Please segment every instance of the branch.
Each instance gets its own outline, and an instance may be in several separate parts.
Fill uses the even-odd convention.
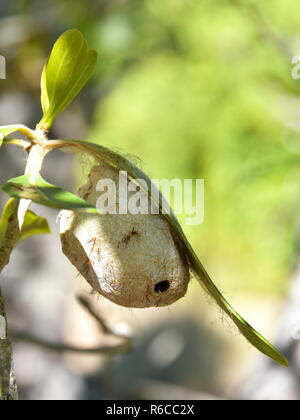
[[[93,309],[88,299],[83,296],[78,296],[77,298],[79,302],[96,321],[100,329],[104,334],[113,336],[122,339],[122,343],[112,346],[100,346],[92,348],[82,348],[71,346],[67,344],[55,342],[51,342],[47,340],[36,337],[27,332],[15,331],[12,334],[12,338],[17,341],[21,341],[46,350],[59,353],[63,353],[67,352],[72,353],[79,353],[87,355],[112,355],[127,352],[130,350],[132,344],[130,338],[117,333],[108,327],[105,322]]]
[[[105,322],[97,313],[93,308],[90,302],[86,297],[82,295],[78,295],[77,298],[78,301],[82,306],[94,319],[97,323],[100,329],[104,334],[109,335],[120,338],[129,342],[131,341],[128,337],[121,334],[115,332],[113,329],[109,328]]]

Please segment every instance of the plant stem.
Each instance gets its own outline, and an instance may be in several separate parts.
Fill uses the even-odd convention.
[[[9,262],[12,251],[17,242],[19,234],[18,211],[19,201],[15,199],[14,208],[9,218],[7,227],[5,232],[4,232],[0,242],[0,274],[3,269]]]
[[[13,371],[12,346],[8,334],[8,327],[4,304],[4,300],[0,287],[0,400],[14,400],[18,399],[16,382],[15,381]],[[2,238],[0,245],[0,274],[9,261],[11,253],[18,239],[19,231],[19,227],[17,215],[18,209],[18,201],[16,200],[13,212],[9,219],[7,228]]]
[[[13,368],[12,348],[10,340],[8,336],[8,330],[3,297],[0,288],[0,400],[17,400],[18,396],[17,387],[14,375]]]
[[[42,145],[38,144],[34,144],[31,149],[28,157],[25,171],[25,175],[30,175],[30,180],[33,184],[35,182],[35,178],[39,175],[44,159],[46,155],[49,151]],[[22,226],[24,219],[25,215],[31,204],[31,200],[21,199],[19,204],[18,215],[18,222],[20,227]]]
[[[12,345],[8,333],[8,325],[5,310],[4,299],[0,290],[0,400],[18,400],[17,387],[13,371]],[[0,273],[9,262],[11,254],[18,241],[20,230],[25,215],[31,203],[29,200],[16,200],[14,209],[8,221],[8,225],[0,241]],[[33,178],[39,174],[44,159],[48,151],[40,144],[34,144],[29,153],[25,173],[29,175]],[[36,132],[37,138],[42,143],[46,140],[41,132]]]

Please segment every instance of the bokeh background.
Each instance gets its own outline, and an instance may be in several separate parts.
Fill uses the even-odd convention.
[[[205,295],[194,279],[191,284],[188,295],[170,308],[133,310],[118,307],[103,299],[91,297],[97,310],[110,327],[133,338],[133,350],[126,355],[98,356],[58,354],[37,348],[24,341],[14,343],[16,373],[22,399],[189,398],[298,399],[300,395],[300,240],[300,97],[300,81],[292,77],[292,57],[300,53],[299,3],[291,0],[270,0],[266,2],[241,0],[90,0],[16,0],[0,3],[0,54],[7,59],[7,79],[0,81],[0,124],[22,123],[34,127],[41,117],[39,83],[41,70],[53,43],[60,34],[70,28],[79,28],[100,56],[94,77],[73,104],[58,117],[51,132],[51,138],[87,139],[140,158],[142,169],[155,178],[203,178],[205,182],[205,219],[201,226],[183,226],[190,240],[213,279],[242,315],[283,350],[290,360],[289,369],[278,367],[250,347]],[[61,254],[56,211],[34,206],[37,212],[48,217],[54,234],[31,238],[19,245],[1,278],[12,331],[20,329],[45,339],[86,347],[111,342],[112,338],[101,334],[93,322],[77,303],[75,297],[78,292],[89,294],[89,288]],[[49,181],[75,191],[84,173],[84,161],[65,153],[53,152],[47,159],[42,175]],[[0,154],[0,182],[23,173],[26,156],[13,146],[4,146]],[[7,197],[1,193],[0,200],[2,207]]]

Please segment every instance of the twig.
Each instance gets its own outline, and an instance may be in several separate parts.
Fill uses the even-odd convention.
[[[89,299],[88,299],[83,295],[78,295],[77,298],[78,301],[82,306],[95,320],[99,326],[102,332],[105,334],[120,338],[124,340],[131,341],[128,337],[121,334],[115,332],[113,329],[109,328],[105,322],[93,308]]]
[[[9,262],[12,251],[17,242],[19,234],[19,226],[17,217],[19,204],[18,200],[15,200],[13,209],[8,221],[6,230],[3,234],[0,241],[0,274],[3,269]]]
[[[33,336],[26,332],[21,332],[13,331],[11,335],[13,340],[17,341],[21,341],[40,348],[50,351],[58,353],[67,353],[65,352],[74,353],[81,353],[87,355],[111,355],[126,352],[130,349],[127,343],[123,343],[115,346],[102,346],[91,348],[82,348],[76,347],[69,345],[63,343],[53,342],[40,338]]]
[[[89,354],[98,355],[112,355],[126,352],[130,350],[132,344],[130,338],[116,333],[107,326],[105,322],[93,309],[88,299],[81,295],[77,297],[79,302],[96,321],[99,327],[104,334],[110,335],[122,339],[122,343],[112,346],[100,346],[92,348],[81,348],[62,343],[53,342],[33,336],[29,332],[13,331],[12,334],[12,338],[17,341],[22,341],[27,343],[44,349],[50,351],[61,353],[67,352],[72,353],[79,353],[87,355]]]
[[[14,138],[4,137],[3,142],[4,145],[13,145],[18,146],[24,149],[25,150],[29,150],[32,145],[32,143],[30,141],[21,139]]]

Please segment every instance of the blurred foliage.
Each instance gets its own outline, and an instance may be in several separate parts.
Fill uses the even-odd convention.
[[[205,178],[205,221],[200,227],[184,227],[202,261],[222,289],[229,288],[257,292],[281,293],[285,290],[295,261],[298,257],[299,211],[300,200],[298,183],[300,150],[299,98],[300,82],[291,78],[291,57],[300,52],[300,35],[298,22],[299,4],[291,0],[272,0],[265,2],[242,0],[117,0],[57,1],[20,0],[0,4],[0,53],[8,59],[8,79],[0,82],[1,98],[21,94],[27,110],[19,110],[25,122],[34,125],[40,118],[38,81],[43,64],[54,40],[66,29],[75,27],[82,31],[92,48],[99,52],[100,58],[93,81],[72,107],[74,115],[80,114],[86,123],[84,132],[89,139],[140,157],[144,170],[154,178]],[[69,120],[63,113],[60,122],[53,127],[52,137],[60,135],[61,125],[69,127],[71,137],[75,116]],[[19,122],[12,112],[10,121],[0,121],[4,124]]]

